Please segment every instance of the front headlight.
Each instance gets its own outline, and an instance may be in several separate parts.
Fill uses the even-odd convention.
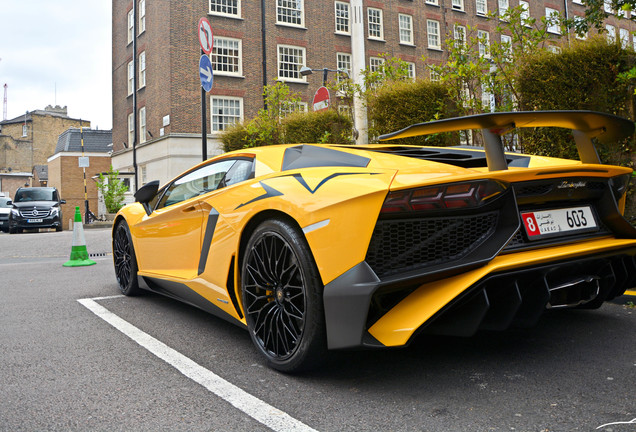
[[[16,208],[12,208],[11,211],[11,215],[14,217],[20,217],[20,214],[18,209]]]
[[[59,208],[57,207],[52,207],[51,210],[51,216],[57,216],[59,213]]]

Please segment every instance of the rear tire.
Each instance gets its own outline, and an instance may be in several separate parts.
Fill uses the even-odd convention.
[[[311,369],[323,361],[327,350],[321,279],[309,247],[304,237],[296,227],[284,220],[273,219],[264,222],[254,231],[247,244],[242,266],[242,299],[247,323],[252,341],[271,367],[282,372],[296,372]]]
[[[120,290],[125,296],[135,296],[141,294],[141,289],[139,288],[137,276],[138,270],[134,248],[128,224],[123,220],[117,224],[113,234],[113,258],[116,276]]]

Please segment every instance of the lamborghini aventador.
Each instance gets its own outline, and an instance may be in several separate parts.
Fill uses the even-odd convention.
[[[364,146],[298,144],[243,149],[206,160],[159,188],[158,181],[145,184],[135,195],[137,201],[118,212],[113,227],[113,255],[117,281],[123,294],[133,296],[146,289],[178,299],[245,327],[269,366],[288,373],[320,364],[329,349],[406,346],[418,333],[469,336],[480,330],[504,330],[514,326],[533,326],[547,308],[597,308],[636,283],[636,229],[622,216],[631,169],[601,164],[593,142],[615,142],[634,134],[634,122],[611,115],[586,111],[552,111],[485,114],[418,124],[380,138],[383,144]],[[500,136],[524,127],[555,127],[571,129],[581,160],[577,161],[505,152]],[[424,147],[392,143],[406,137],[462,130],[482,131],[484,147]]]

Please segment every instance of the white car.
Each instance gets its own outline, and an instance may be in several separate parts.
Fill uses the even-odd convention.
[[[4,232],[9,232],[8,223],[9,216],[12,207],[11,203],[11,199],[0,195],[0,230]]]

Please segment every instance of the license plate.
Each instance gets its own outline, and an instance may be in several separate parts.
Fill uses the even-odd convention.
[[[43,219],[27,219],[27,222],[30,223],[39,223],[43,222]]]
[[[591,209],[589,206],[571,208],[529,212],[520,213],[521,215],[526,232],[530,240],[536,240],[547,237],[580,233],[599,230]]]

